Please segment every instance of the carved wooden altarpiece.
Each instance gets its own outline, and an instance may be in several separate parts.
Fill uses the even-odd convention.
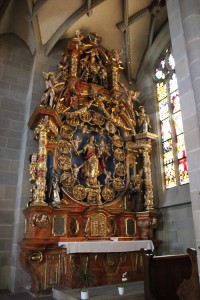
[[[96,276],[98,285],[109,284],[120,282],[122,272],[128,271],[128,281],[135,281],[143,279],[142,262],[139,252],[86,254],[67,254],[66,249],[57,246],[59,242],[76,241],[109,240],[116,237],[122,242],[126,240],[151,240],[155,242],[154,231],[157,225],[158,214],[154,209],[150,159],[152,142],[156,139],[156,135],[150,132],[150,123],[143,106],[139,104],[137,91],[128,90],[120,81],[120,72],[123,68],[120,58],[121,50],[107,51],[101,45],[101,38],[95,33],[91,33],[86,39],[78,30],[75,37],[69,40],[62,54],[58,73],[52,72],[44,73],[46,89],[42,96],[40,105],[34,111],[29,122],[29,126],[34,132],[34,137],[38,142],[38,152],[30,155],[30,181],[32,185],[30,199],[27,207],[24,211],[25,219],[25,236],[20,244],[21,248],[20,260],[22,265],[28,272],[32,279],[32,293],[47,293],[52,286],[63,284],[69,287],[79,287],[80,281],[76,280],[74,262],[79,265],[82,258],[86,256],[90,260],[88,266]],[[102,276],[101,270],[106,270],[106,276]]]

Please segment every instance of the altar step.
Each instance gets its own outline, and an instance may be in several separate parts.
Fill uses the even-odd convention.
[[[123,296],[118,294],[118,289],[117,285],[101,286],[89,288],[89,299],[92,300],[106,300],[123,299],[130,300],[144,300],[144,285],[143,280],[142,282],[138,282],[128,283],[124,284],[125,288],[125,292]],[[80,300],[80,289],[71,289],[63,287],[55,287],[57,288],[53,288],[53,298],[57,300]]]

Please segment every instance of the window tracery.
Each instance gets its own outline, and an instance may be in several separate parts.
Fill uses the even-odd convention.
[[[172,188],[178,185],[183,185],[189,183],[188,169],[184,136],[183,126],[180,103],[179,93],[177,79],[175,69],[175,62],[170,47],[160,55],[155,68],[153,77],[156,83],[157,96],[160,127],[162,150],[162,155],[165,185],[166,189]]]

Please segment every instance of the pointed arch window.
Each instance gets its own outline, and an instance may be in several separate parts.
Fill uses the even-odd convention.
[[[165,186],[167,190],[178,185],[183,185],[189,183],[188,170],[184,136],[182,119],[177,79],[175,71],[175,62],[170,48],[168,48],[159,58],[156,64],[154,72],[154,79],[156,83],[157,96],[161,138],[162,150],[162,157]]]

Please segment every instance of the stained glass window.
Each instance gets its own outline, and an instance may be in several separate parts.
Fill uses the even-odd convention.
[[[162,148],[162,155],[164,175],[165,185],[167,189],[171,188],[175,186],[189,183],[188,170],[184,137],[182,118],[181,112],[179,95],[177,79],[175,71],[175,62],[169,47],[160,57],[157,62],[154,74],[154,79],[156,83],[157,96],[159,117],[160,121],[160,128]]]

